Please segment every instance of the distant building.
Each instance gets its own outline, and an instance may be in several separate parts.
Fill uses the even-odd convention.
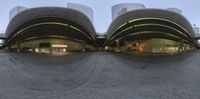
[[[127,12],[127,8],[122,8],[121,11],[120,10],[117,14],[117,16],[119,16]]]
[[[0,37],[4,37],[6,35],[4,33],[0,33]]]
[[[10,10],[9,15],[9,20],[10,20],[17,14],[22,11],[26,10],[28,8],[21,6],[18,6],[14,7],[14,8]]]
[[[121,4],[120,4],[112,6],[112,20],[113,20],[119,16],[127,12],[134,10],[140,9],[144,9],[146,7],[142,4],[132,3],[123,3]]]
[[[182,10],[175,8],[167,8],[167,10],[172,11],[177,13],[182,14]]]
[[[198,27],[194,24],[193,27],[195,32],[195,36],[200,36],[200,28]]]
[[[92,8],[89,7],[84,5],[73,3],[67,3],[67,7],[72,9],[77,10],[81,12],[87,16],[91,21],[93,24],[94,18],[94,13],[92,9]]]
[[[0,33],[0,43],[0,47],[3,45],[4,41],[5,40],[1,39],[2,38],[5,38],[5,33],[1,32],[3,33]]]

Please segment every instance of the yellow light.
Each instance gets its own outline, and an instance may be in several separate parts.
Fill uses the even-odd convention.
[[[59,47],[63,48],[67,48],[69,46],[67,45],[52,45],[52,47],[54,47],[61,48]]]
[[[110,48],[107,46],[106,45],[105,50],[108,50]]]
[[[37,49],[36,47],[35,52],[38,53],[39,51],[38,47]]]
[[[66,49],[63,49],[63,52],[66,52]]]

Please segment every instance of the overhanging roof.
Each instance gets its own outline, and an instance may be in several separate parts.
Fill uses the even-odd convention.
[[[69,8],[53,7],[42,7],[38,8],[34,8],[23,11],[16,15],[10,22],[7,28],[6,33],[7,38],[9,39],[16,35],[16,33],[25,32],[23,31],[29,31],[29,33],[27,32],[27,35],[34,35],[34,33],[31,34],[31,32],[42,30],[40,33],[42,32],[46,33],[51,31],[48,31],[43,28],[48,28],[49,30],[53,30],[50,32],[56,32],[61,34],[63,32],[60,30],[63,30],[67,32],[72,32],[72,35],[78,35],[75,33],[83,32],[85,36],[87,36],[92,39],[90,40],[95,40],[96,33],[92,23],[91,22],[87,16],[80,12]],[[22,36],[22,37],[26,37],[26,34]],[[52,27],[58,27],[57,29]],[[65,26],[67,27],[62,27]],[[74,36],[77,37],[79,36]]]
[[[141,10],[136,10],[128,12],[120,16],[113,21],[107,31],[107,38],[106,45],[114,40],[126,37],[128,35],[133,33],[150,31],[160,32],[172,34],[173,36],[177,36],[191,43],[194,43],[195,41],[193,38],[194,32],[192,27],[188,20],[183,16],[182,15],[171,11],[159,9],[139,9]],[[155,38],[159,37],[158,34],[154,34],[151,32],[151,35],[147,34],[149,38]],[[137,38],[133,37],[133,40],[136,40],[140,38]],[[162,38],[165,36],[159,36]],[[144,37],[145,40],[145,35],[143,35]],[[172,37],[171,37],[172,40],[174,38]],[[170,39],[170,35],[169,38]]]

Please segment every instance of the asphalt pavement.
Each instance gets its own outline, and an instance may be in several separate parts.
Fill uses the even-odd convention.
[[[200,51],[179,54],[177,55],[130,55],[119,53],[100,52],[82,53],[71,53],[61,56],[46,55],[42,54],[15,53],[0,51],[0,99],[200,99]]]

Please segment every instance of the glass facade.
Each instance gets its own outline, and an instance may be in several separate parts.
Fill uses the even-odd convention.
[[[163,53],[174,54],[182,52],[189,51],[194,49],[194,47],[193,47],[188,44],[184,43],[171,40],[165,39],[154,38],[152,39],[144,40],[140,40],[126,41],[126,40],[124,41],[116,40],[115,45],[117,46],[113,46],[111,47],[110,45],[109,50],[110,50],[118,52],[118,51],[122,52],[126,52],[141,53]],[[108,48],[108,46],[105,47]]]
[[[38,39],[26,41],[21,41],[21,42],[19,41],[10,45],[9,48],[9,49],[13,51],[28,52],[45,53],[57,53],[74,52],[83,52],[87,51],[92,50],[95,48],[91,45],[87,44],[83,42],[74,41],[65,39],[53,38],[47,38],[43,39]]]

